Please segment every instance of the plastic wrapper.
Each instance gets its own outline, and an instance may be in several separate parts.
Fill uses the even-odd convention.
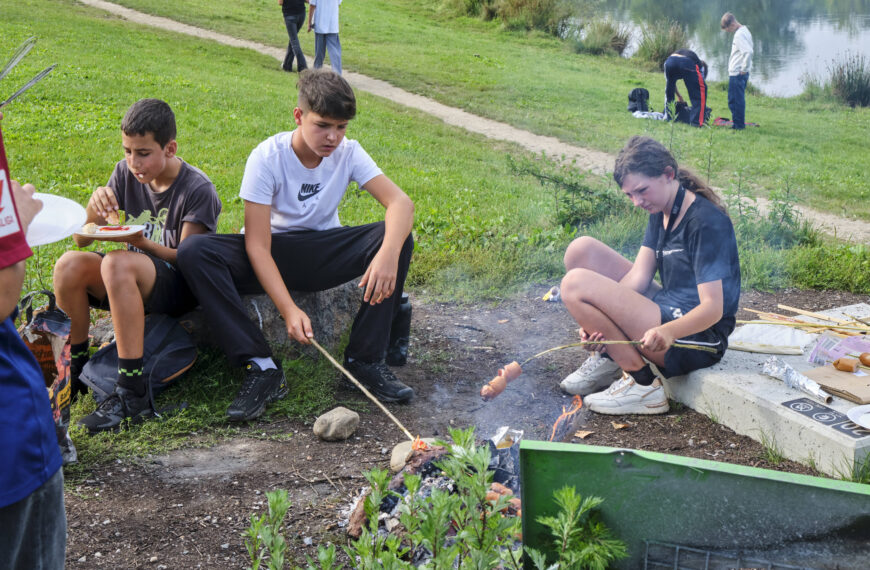
[[[511,489],[515,496],[519,496],[520,489],[519,476],[519,444],[523,436],[524,432],[520,430],[512,429],[508,426],[502,426],[488,442],[491,455],[489,467],[494,473],[493,481],[502,484]]]
[[[792,367],[780,359],[774,356],[765,361],[762,372],[767,375],[782,381],[791,388],[799,390],[813,397],[826,404],[832,402],[832,396],[821,388],[819,384],[804,375],[799,373]]]

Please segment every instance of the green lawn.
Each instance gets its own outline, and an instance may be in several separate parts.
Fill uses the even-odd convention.
[[[426,95],[448,104],[538,133],[552,135],[575,144],[615,153],[629,136],[643,131],[667,141],[671,126],[632,118],[625,110],[628,92],[637,85],[649,88],[653,106],[662,105],[664,84],[661,74],[644,71],[635,63],[617,58],[577,55],[566,44],[551,37],[500,31],[498,24],[463,18],[453,18],[439,10],[440,2],[421,3],[408,0],[349,1],[341,5],[343,67],[379,78],[413,92]],[[870,171],[870,154],[865,150],[870,120],[870,109],[852,109],[834,104],[749,95],[747,118],[763,126],[740,133],[717,129],[711,146],[707,134],[682,127],[684,141],[676,150],[680,160],[705,173],[709,164],[713,183],[728,188],[738,171],[761,195],[787,184],[805,204],[820,210],[870,219],[870,179],[863,174]],[[199,0],[119,0],[126,6],[275,46],[286,46],[286,35],[276,1],[240,0],[228,4]],[[716,115],[729,115],[725,85],[711,83],[709,103]],[[313,53],[311,34],[302,34],[305,53]]]

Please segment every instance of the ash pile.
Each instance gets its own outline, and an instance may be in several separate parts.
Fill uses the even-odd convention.
[[[519,521],[521,516],[519,464],[519,445],[524,432],[506,426],[499,429],[492,438],[479,445],[474,441],[473,430],[457,430],[450,432],[454,442],[435,441],[428,443],[416,440],[404,458],[404,463],[391,479],[384,471],[384,479],[378,483],[378,474],[367,474],[371,486],[364,489],[350,507],[347,528],[348,536],[357,540],[366,532],[373,532],[375,528],[373,518],[377,518],[377,534],[383,538],[391,535],[403,541],[409,530],[407,526],[414,526],[423,509],[427,510],[449,503],[462,506],[469,514],[479,518],[492,517],[512,517]],[[416,566],[426,564],[433,554],[421,545],[407,553],[407,559]],[[449,516],[446,521],[448,541],[454,540],[463,523]],[[505,547],[519,552],[522,545],[518,532],[516,538]]]

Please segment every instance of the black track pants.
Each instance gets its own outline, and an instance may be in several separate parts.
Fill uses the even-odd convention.
[[[241,365],[251,358],[271,356],[271,351],[260,329],[249,318],[240,296],[248,294],[262,294],[263,290],[248,259],[242,234],[200,234],[187,237],[179,247],[177,264],[204,311],[208,327],[226,334],[215,335],[232,365]],[[383,242],[385,228],[383,221],[362,226],[342,227],[321,231],[292,232],[272,235],[272,255],[288,290],[313,292],[328,289],[362,276]],[[383,358],[388,344],[392,318],[401,297],[413,249],[413,238],[409,235],[403,246],[398,266],[395,290],[390,298],[377,305],[362,304],[354,320],[346,355],[367,362],[379,361]]]

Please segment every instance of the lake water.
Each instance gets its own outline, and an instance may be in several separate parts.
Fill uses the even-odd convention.
[[[727,65],[732,36],[720,30],[719,21],[725,11],[732,11],[740,23],[748,27],[753,36],[755,50],[750,82],[769,95],[788,96],[799,94],[803,89],[801,79],[806,72],[825,78],[832,60],[842,60],[846,54],[863,54],[870,66],[870,0],[682,0],[604,0],[600,8],[608,16],[633,27],[633,43],[629,45],[626,56],[635,50],[644,23],[666,18],[678,21],[686,26],[691,36],[691,46],[709,65],[708,81],[727,80]]]

